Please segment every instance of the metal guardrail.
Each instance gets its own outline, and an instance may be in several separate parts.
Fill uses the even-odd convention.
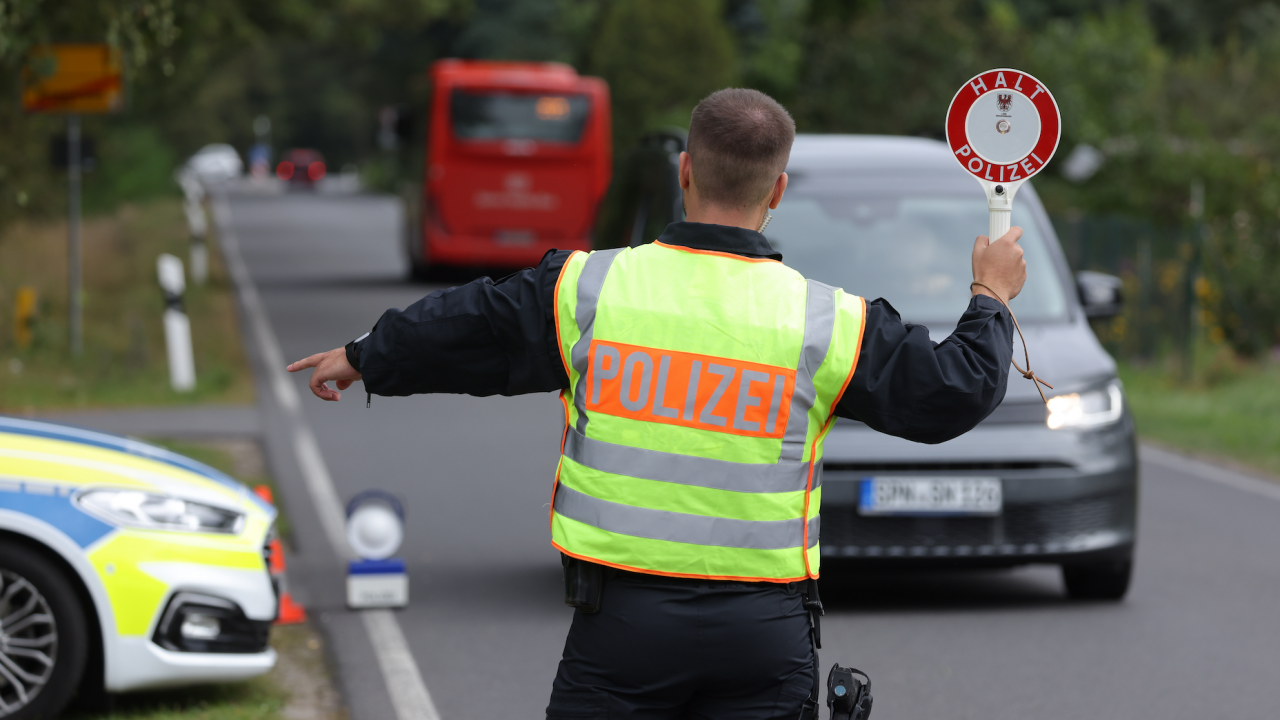
[[[1128,360],[1148,361],[1172,355],[1184,364],[1199,344],[1224,345],[1246,355],[1257,355],[1280,344],[1280,291],[1276,290],[1274,277],[1280,268],[1280,225],[1257,222],[1242,211],[1228,220],[1165,227],[1126,217],[1067,215],[1052,218],[1072,271],[1091,270],[1117,275],[1124,281],[1125,303],[1122,314],[1094,325],[1099,337],[1113,355]]]

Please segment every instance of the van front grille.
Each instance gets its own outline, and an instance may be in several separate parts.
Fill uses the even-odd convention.
[[[1071,464],[1059,461],[1037,460],[1018,461],[965,461],[943,462],[872,462],[854,463],[824,462],[823,467],[824,476],[834,473],[850,473],[863,474],[881,472],[921,472],[932,473],[1056,469],[1071,469]]]
[[[860,516],[854,506],[823,507],[821,519],[821,541],[824,555],[840,555],[853,557],[944,556],[1029,554],[1067,551],[1082,538],[1113,531],[1132,532],[1133,499],[1124,493],[1087,498],[1030,504],[1006,505],[1001,516],[994,517]]]

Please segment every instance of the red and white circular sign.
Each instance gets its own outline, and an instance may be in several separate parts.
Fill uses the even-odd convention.
[[[1039,80],[1019,70],[1000,68],[981,73],[962,86],[953,99],[947,112],[946,127],[947,141],[956,158],[965,169],[980,180],[1005,183],[1024,180],[1037,174],[1049,161],[1057,147],[1061,132],[1061,117],[1054,97]]]

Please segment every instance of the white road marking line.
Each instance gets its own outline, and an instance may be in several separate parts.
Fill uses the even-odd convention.
[[[374,645],[379,665],[386,682],[396,716],[401,720],[439,720],[440,716],[426,687],[422,681],[418,667],[394,614],[388,610],[367,610],[360,613],[371,641]]]
[[[1180,455],[1151,445],[1143,444],[1140,449],[1141,460],[1163,468],[1186,473],[1210,481],[1275,500],[1280,501],[1280,485],[1239,472]]]
[[[273,394],[290,419],[293,430],[293,448],[326,535],[334,551],[341,560],[355,559],[345,538],[345,512],[314,435],[302,415],[299,393],[286,374],[284,357],[260,297],[243,261],[231,223],[230,207],[223,195],[214,201],[214,213],[224,258],[249,320],[251,332],[263,356]],[[360,612],[398,720],[441,720],[395,615],[390,610],[366,610]]]
[[[238,245],[238,240],[231,227],[229,206],[224,197],[219,197],[214,204],[214,217],[221,234],[219,238],[227,267],[249,317],[252,332],[267,365],[270,384],[277,402],[291,414],[297,414],[300,409],[300,399],[295,387],[290,383],[284,369],[286,363],[260,297],[243,261]]]
[[[293,448],[305,478],[308,490],[318,510],[325,533],[339,558],[344,561],[358,559],[347,543],[345,531],[345,512],[314,436],[307,425],[295,424]]]

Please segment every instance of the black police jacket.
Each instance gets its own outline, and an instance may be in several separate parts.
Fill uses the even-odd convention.
[[[461,286],[433,292],[404,310],[388,309],[367,336],[348,347],[348,360],[361,372],[366,390],[376,395],[399,396],[423,393],[456,393],[484,396],[556,391],[569,387],[558,349],[554,315],[554,287],[570,251],[552,250],[536,266],[495,281],[485,277]],[[869,301],[861,351],[853,377],[837,406],[836,415],[858,421],[878,431],[918,442],[939,443],[964,434],[989,415],[1004,397],[1012,354],[1013,323],[1002,303],[981,294],[972,298],[954,333],[940,343],[932,342],[924,326],[903,323],[897,311],[884,299]],[[763,234],[741,228],[679,221],[668,226],[659,240],[674,245],[782,260]]]

